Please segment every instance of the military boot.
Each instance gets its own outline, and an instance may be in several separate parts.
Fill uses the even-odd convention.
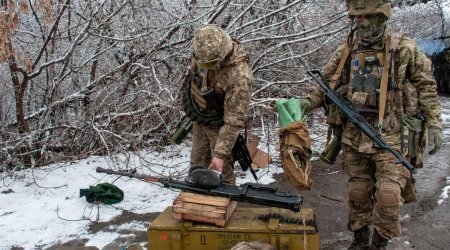
[[[387,248],[388,240],[384,238],[378,234],[377,230],[374,230],[374,232],[372,240],[372,250],[386,250]]]
[[[370,238],[370,229],[366,226],[354,232],[354,239],[352,243],[348,249],[351,250],[370,250],[370,242],[369,244]]]

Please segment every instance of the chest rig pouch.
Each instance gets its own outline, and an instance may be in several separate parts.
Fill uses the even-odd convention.
[[[186,89],[183,98],[183,108],[186,114],[189,116],[190,120],[196,122],[201,125],[211,127],[219,127],[224,124],[223,117],[223,106],[221,103],[214,90],[215,81],[214,72],[208,72],[208,70],[198,69],[191,73],[192,74],[189,88]]]
[[[384,55],[382,52],[370,51],[362,51],[353,55],[351,63],[352,67],[350,76],[351,82],[347,94],[348,99],[352,102],[357,110],[362,113],[371,113],[378,114],[379,110],[379,102],[378,104],[380,89],[381,77],[383,69]]]

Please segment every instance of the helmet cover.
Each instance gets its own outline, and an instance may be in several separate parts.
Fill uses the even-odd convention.
[[[390,0],[347,0],[348,15],[352,17],[354,16],[361,15],[372,15],[381,14],[388,18],[392,16],[393,12]]]
[[[203,64],[211,66],[214,64],[222,62],[225,58],[231,51],[233,49],[233,45],[231,37],[222,29],[216,25],[210,24],[201,28],[196,34],[193,40],[192,45],[193,56],[195,60],[198,64]]]

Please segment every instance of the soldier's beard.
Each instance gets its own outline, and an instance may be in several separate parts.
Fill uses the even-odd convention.
[[[357,28],[358,28],[357,33],[360,40],[363,44],[365,46],[369,46],[377,43],[381,41],[382,39],[386,24],[386,19],[379,16],[372,16],[374,17],[369,17],[365,19],[361,22],[356,24]]]

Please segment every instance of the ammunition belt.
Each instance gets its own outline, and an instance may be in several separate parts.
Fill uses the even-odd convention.
[[[313,219],[305,220],[304,220],[300,218],[294,218],[282,215],[278,213],[271,212],[271,213],[261,215],[257,216],[257,219],[265,221],[269,221],[271,219],[278,219],[280,223],[281,222],[283,223],[294,224],[303,225],[314,226],[316,229],[317,227],[317,223],[315,218],[315,214]]]

